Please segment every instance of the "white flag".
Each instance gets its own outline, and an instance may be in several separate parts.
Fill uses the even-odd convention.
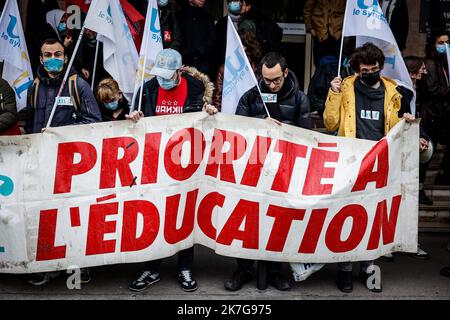
[[[142,80],[142,72],[145,64],[144,83],[151,79],[150,71],[155,63],[157,54],[163,49],[162,39],[158,7],[156,0],[149,0],[144,31],[143,40],[140,51],[139,67],[135,81],[134,96],[133,94],[132,106],[135,106],[139,101],[137,95],[140,89],[141,85],[143,85]]]
[[[8,82],[15,92],[16,96],[17,112],[26,107],[28,87],[33,83],[33,76],[24,35],[20,14],[16,0],[8,0],[5,5],[0,21],[0,60],[4,61],[4,64],[2,77]]]
[[[89,9],[85,22],[85,27],[99,33],[99,38],[103,43],[104,69],[119,83],[119,87],[130,102],[133,95],[135,81],[139,57],[129,28],[119,0],[93,0]]]
[[[229,16],[228,18],[226,54],[224,72],[224,76],[222,96],[222,113],[235,114],[240,98],[250,89],[257,85],[257,81],[238,34]]]
[[[399,85],[406,87],[414,93],[413,84],[396,41],[385,16],[377,0],[368,1],[371,5],[366,5],[367,1],[361,0],[347,1],[345,14],[345,18],[343,34],[344,37],[353,36],[357,37],[356,44],[358,47],[368,42],[371,42],[382,50],[385,56],[385,65],[381,74],[397,81]],[[415,115],[415,97],[411,102],[411,113]]]

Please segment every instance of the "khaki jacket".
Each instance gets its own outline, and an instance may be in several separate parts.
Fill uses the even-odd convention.
[[[343,25],[344,15],[346,4],[346,0],[306,0],[304,8],[304,18],[306,29],[309,33],[313,29],[316,31],[316,36],[320,42],[326,41],[330,35],[337,40],[341,38]]]
[[[324,123],[328,131],[332,132],[338,130],[338,135],[348,137],[356,137],[356,121],[355,92],[354,83],[358,76],[352,76],[345,79],[342,84],[342,89],[341,93],[336,93],[330,89],[328,95],[325,105],[325,110],[323,115],[324,119]],[[401,95],[397,90],[397,85],[395,81],[388,78],[382,77],[382,80],[385,86],[385,101],[384,105],[385,127],[385,135],[401,120],[398,116],[401,106]]]

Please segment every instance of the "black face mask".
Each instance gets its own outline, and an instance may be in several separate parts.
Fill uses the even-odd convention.
[[[361,80],[367,85],[369,86],[373,86],[380,81],[380,76],[381,70],[376,72],[370,73],[362,73],[360,76]]]

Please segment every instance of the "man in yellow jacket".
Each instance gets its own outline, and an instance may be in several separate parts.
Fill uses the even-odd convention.
[[[379,75],[384,66],[385,57],[381,49],[370,43],[366,43],[361,47],[357,48],[351,58],[351,66],[356,74],[343,80],[337,76],[332,82],[325,105],[324,122],[328,131],[337,131],[339,136],[357,138],[377,141],[383,138],[403,117],[407,121],[414,121],[414,116],[409,113],[409,101],[402,100],[402,96],[397,89],[397,83],[393,80]],[[353,287],[352,270],[352,262],[339,263],[339,269],[337,283],[339,289],[344,292],[351,292]],[[374,260],[361,262],[360,278],[367,287],[367,278],[371,275],[367,273],[367,268],[374,264]],[[378,292],[382,291],[381,285],[377,288],[368,287],[370,291]]]

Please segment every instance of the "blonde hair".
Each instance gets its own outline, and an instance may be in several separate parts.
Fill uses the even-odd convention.
[[[106,101],[110,101],[115,100],[118,95],[122,93],[117,82],[112,78],[106,78],[100,82],[95,91],[95,95],[97,100],[102,103]]]

